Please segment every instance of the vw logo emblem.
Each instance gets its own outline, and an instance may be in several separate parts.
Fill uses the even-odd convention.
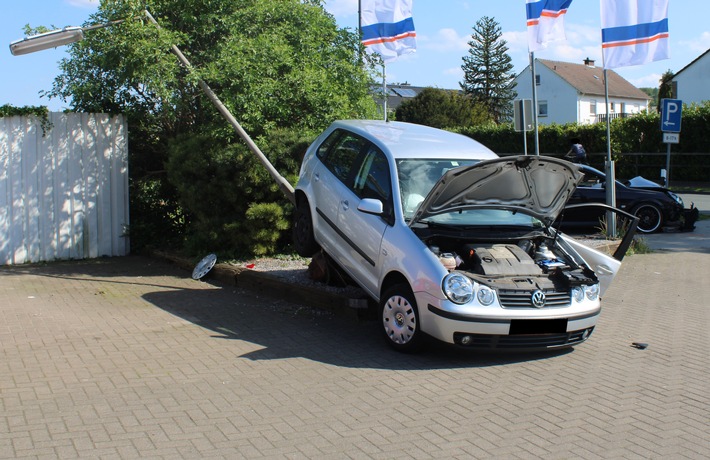
[[[532,305],[537,308],[542,308],[544,307],[546,302],[546,298],[545,293],[540,290],[538,290],[533,293],[531,297]]]

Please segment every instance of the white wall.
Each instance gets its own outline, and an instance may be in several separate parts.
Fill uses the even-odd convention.
[[[677,93],[676,98],[682,100],[684,104],[699,103],[710,100],[710,53],[707,53],[672,79],[677,83]]]
[[[131,250],[126,232],[129,222],[127,132],[125,120],[120,116],[114,117],[104,114],[79,114],[49,113],[52,128],[44,135],[38,118],[17,116],[0,118],[0,264],[15,264],[63,259],[77,259],[127,255]]]
[[[540,85],[536,86],[538,104],[547,102],[548,116],[538,116],[539,125],[548,125],[554,123],[561,124],[578,122],[577,91],[569,84],[543,64],[536,63],[536,72],[540,77]],[[529,65],[516,79],[517,99],[532,99],[532,79]]]
[[[540,125],[575,123],[588,124],[596,122],[596,116],[591,116],[591,101],[596,99],[596,115],[606,114],[604,95],[599,96],[580,94],[575,88],[546,66],[539,63],[536,66],[536,72],[540,77],[540,85],[536,86],[538,104],[547,102],[548,116],[539,116],[538,121]],[[532,99],[532,78],[529,66],[515,78],[517,99]],[[628,99],[610,98],[610,103],[614,103],[614,110],[610,113],[622,113],[621,104],[625,103],[624,113],[638,113],[647,108],[647,102],[636,99]]]

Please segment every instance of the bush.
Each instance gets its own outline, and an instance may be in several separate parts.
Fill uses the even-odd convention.
[[[207,252],[218,252],[221,257],[246,257],[272,254],[283,249],[289,242],[287,231],[290,227],[291,204],[253,153],[242,143],[226,145],[216,138],[205,135],[180,137],[170,144],[167,167],[169,180],[177,189],[180,202],[188,215],[186,230],[185,247],[192,255]],[[303,154],[314,135],[293,130],[276,130],[256,141],[277,170],[292,183],[295,183]]]

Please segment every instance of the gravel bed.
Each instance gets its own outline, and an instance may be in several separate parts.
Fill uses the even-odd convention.
[[[259,258],[246,261],[234,262],[230,262],[229,265],[265,273],[284,280],[289,283],[303,285],[325,290],[328,292],[336,293],[353,297],[361,297],[366,295],[359,287],[351,285],[344,286],[328,285],[322,282],[311,279],[308,273],[308,267],[311,259],[297,256],[282,256],[280,257],[273,257]],[[612,242],[601,237],[593,236],[580,236],[577,240],[588,246],[601,249],[607,246]]]

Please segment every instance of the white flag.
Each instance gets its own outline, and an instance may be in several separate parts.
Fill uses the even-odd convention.
[[[369,51],[380,54],[385,62],[393,61],[401,55],[414,52],[416,48],[416,35],[412,15],[412,0],[361,0],[361,26],[362,41]]]
[[[532,52],[545,48],[549,42],[560,40],[566,40],[564,28],[564,18],[570,5],[573,0],[526,0],[526,9],[529,51]]]
[[[612,68],[644,64],[654,61],[670,58],[669,45],[668,6],[669,0],[601,0],[602,48],[605,68]]]

